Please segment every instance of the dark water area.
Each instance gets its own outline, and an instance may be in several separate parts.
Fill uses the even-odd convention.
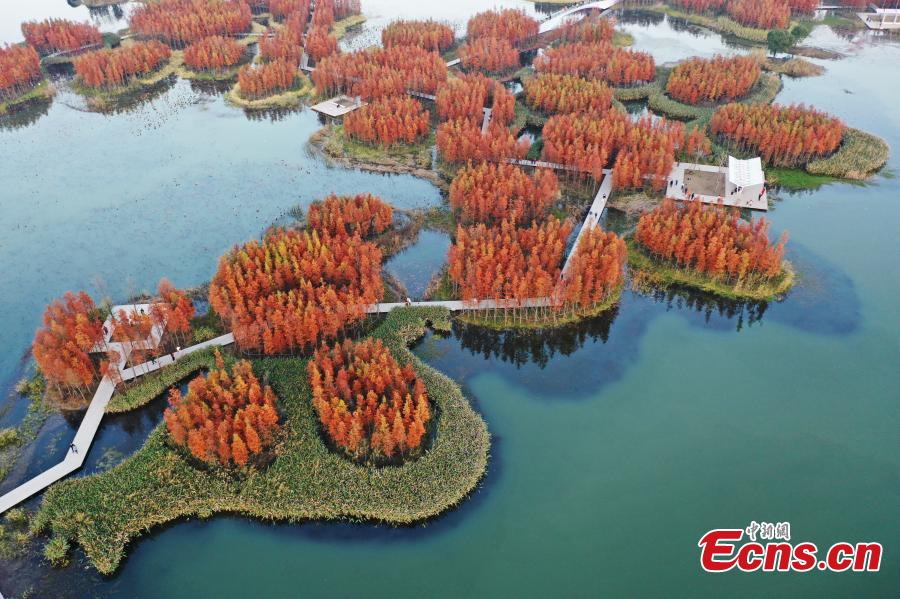
[[[417,301],[422,299],[429,283],[447,262],[447,253],[452,243],[448,234],[438,231],[424,229],[419,232],[418,240],[412,245],[396,255],[391,257],[384,265],[384,270],[392,275],[406,287],[409,297]]]
[[[627,291],[615,311],[577,325],[541,332],[498,332],[457,323],[448,337],[428,333],[414,348],[420,357],[458,381],[492,433],[491,465],[481,488],[457,509],[423,526],[400,528],[362,524],[265,524],[231,516],[179,522],[153,531],[129,545],[128,558],[114,577],[103,578],[74,550],[71,568],[55,571],[37,557],[0,562],[0,591],[18,596],[29,589],[39,597],[432,596],[895,596],[900,583],[900,510],[896,490],[900,451],[896,358],[900,345],[898,256],[900,121],[893,82],[900,66],[900,45],[863,35],[848,39],[820,26],[808,43],[845,53],[843,61],[813,61],[827,68],[823,77],[786,81],[778,101],[812,103],[859,128],[879,134],[895,148],[888,169],[865,185],[835,183],[807,193],[783,192],[767,216],[773,236],[789,232],[788,256],[799,273],[798,284],[783,301],[761,304],[717,301],[681,290],[645,294]],[[223,103],[220,89],[174,80],[113,114],[86,113],[79,98],[64,91],[52,102],[1,119],[0,332],[0,390],[7,390],[31,368],[23,357],[46,302],[67,290],[83,288],[118,299],[155,286],[162,275],[185,287],[208,281],[222,252],[327,193],[376,193],[402,209],[440,205],[441,192],[424,180],[331,168],[305,144],[320,124],[309,110],[248,114]],[[881,572],[866,574],[703,574],[696,541],[711,528],[742,528],[752,521],[791,521],[793,539],[826,547],[837,541],[879,541],[886,547]],[[663,19],[624,20],[622,27],[661,64],[691,56],[745,51],[719,35]],[[106,469],[137,450],[161,419],[164,398],[130,415],[106,418],[79,477]],[[474,0],[440,5],[392,0],[363,0],[369,21],[352,43],[370,44],[395,17],[446,19],[461,29],[470,15],[489,6]],[[448,241],[444,234],[423,231],[418,242],[386,265],[414,293],[440,268]],[[53,415],[6,486],[61,459],[80,417]],[[16,40],[18,21],[85,10],[43,0],[4,6],[0,39]],[[0,428],[20,421],[28,401],[12,398],[0,406]],[[530,2],[500,3],[535,11]]]

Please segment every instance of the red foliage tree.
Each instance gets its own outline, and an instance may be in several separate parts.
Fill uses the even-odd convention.
[[[30,91],[43,77],[41,70],[40,59],[36,51],[31,46],[7,46],[0,48],[0,99],[9,99]]]
[[[566,23],[558,29],[557,38],[564,43],[577,43],[581,42],[588,43],[612,42],[615,30],[615,19],[603,17],[595,18],[588,17]]]
[[[602,115],[609,111],[613,98],[613,91],[603,81],[592,81],[568,75],[542,74],[542,75],[525,80],[524,90],[526,102],[532,107],[549,114],[566,113],[590,113]]]
[[[755,222],[740,221],[737,209],[727,210],[721,206],[704,205],[699,202],[687,202],[679,206],[667,198],[657,208],[641,217],[635,235],[637,242],[653,256],[717,279],[743,281],[749,278],[766,279],[778,276],[781,271],[786,238],[786,233],[777,244],[770,243],[768,237],[768,224],[763,218]]]
[[[340,197],[332,194],[323,201],[312,203],[308,209],[307,224],[311,229],[336,237],[357,235],[365,239],[373,235],[382,233],[390,227],[393,217],[393,208],[381,199],[370,194],[361,194],[351,197]]]
[[[666,91],[672,98],[690,104],[737,99],[747,94],[760,77],[761,70],[758,60],[752,56],[738,56],[732,57],[716,56],[711,59],[693,58],[678,64],[672,71],[668,79]]]
[[[359,236],[338,235],[333,237],[326,232],[273,229],[266,233],[261,242],[255,240],[231,251],[220,260],[219,268],[210,285],[209,297],[212,308],[232,326],[238,346],[270,355],[317,345],[323,340],[333,338],[347,325],[363,319],[365,307],[380,301],[383,290],[381,275],[381,252],[373,243],[363,241]]]
[[[674,5],[685,9],[691,12],[703,13],[704,12],[718,12],[726,5],[726,0],[671,0]]]
[[[305,22],[299,14],[293,13],[286,19],[283,27],[276,31],[268,30],[265,35],[259,39],[259,53],[264,61],[284,60],[296,66],[300,65],[303,52],[303,35],[305,28]]]
[[[513,44],[538,35],[539,31],[539,22],[521,10],[509,9],[497,11],[492,10],[480,13],[470,18],[467,25],[467,35],[470,40],[481,38],[501,38]]]
[[[668,121],[647,116],[629,126],[623,139],[613,167],[614,185],[618,188],[628,188],[641,189],[649,186],[658,191],[662,191],[666,188],[668,177],[674,165],[676,152],[685,145],[685,129],[683,124]]]
[[[559,183],[553,171],[539,168],[532,177],[516,166],[481,162],[460,169],[450,185],[449,202],[452,208],[459,211],[459,220],[464,224],[479,222],[494,224],[510,219],[516,226],[528,225],[533,221],[546,215],[552,203],[559,195]]]
[[[791,8],[786,0],[731,0],[726,3],[727,12],[737,21],[747,26],[768,29],[784,29],[790,24]]]
[[[507,39],[488,37],[471,39],[459,48],[459,56],[465,69],[476,70],[491,73],[498,73],[507,72],[519,68],[520,64],[519,53]]]
[[[768,164],[790,167],[805,164],[811,160],[834,152],[840,145],[846,128],[842,121],[817,110],[799,105],[784,106],[776,105],[761,105],[729,104],[717,109],[710,123],[711,133],[745,151],[759,153]]]
[[[74,61],[74,71],[84,85],[94,88],[121,86],[128,82],[132,77],[146,75],[156,70],[171,57],[171,49],[157,41],[148,41],[112,49],[97,50],[77,57]]]
[[[296,83],[298,75],[297,66],[283,59],[280,59],[259,65],[246,65],[238,71],[238,84],[240,88],[240,95],[246,98],[255,99],[272,95],[293,88]]]
[[[435,93],[439,85],[447,79],[447,68],[445,62],[438,53],[409,46],[398,46],[385,49],[380,48],[330,56],[318,63],[312,77],[319,94],[344,93],[369,100],[388,95],[401,95],[409,89],[431,94]]]
[[[560,289],[557,294],[563,308],[583,313],[592,311],[597,305],[602,304],[621,287],[624,281],[624,269],[627,258],[627,248],[624,240],[613,232],[607,232],[597,226],[582,233],[570,259],[564,276],[560,282]]]
[[[589,114],[572,114],[552,116],[543,127],[543,155],[545,160],[573,167],[588,174],[598,181],[603,177],[602,171],[610,164],[615,152],[624,141],[631,124],[628,116],[618,111],[608,111],[601,119]]]
[[[159,0],[154,2],[143,4],[133,12],[130,21],[131,30],[139,36],[155,38],[178,48],[213,35],[232,35],[245,32],[250,29],[252,15],[249,6],[242,0]]]
[[[353,459],[361,462],[376,463],[395,462],[420,450],[431,419],[431,410],[425,386],[416,376],[411,364],[401,367],[381,340],[367,339],[356,344],[348,340],[331,348],[322,346],[307,366],[313,398],[313,404],[325,434],[334,446]]]
[[[551,296],[559,278],[567,240],[572,228],[571,223],[551,217],[539,224],[535,222],[529,228],[517,228],[511,221],[503,221],[497,226],[491,227],[481,224],[469,227],[458,227],[455,242],[449,250],[448,271],[451,280],[464,300],[491,298],[498,299],[521,300]]]
[[[233,39],[217,36],[212,36],[201,40],[186,47],[184,51],[184,62],[191,69],[197,71],[222,71],[236,65],[244,55],[245,47]],[[262,47],[263,40],[259,43]]]
[[[314,26],[307,36],[306,49],[310,56],[317,61],[337,53],[338,51],[338,41],[336,37],[330,33],[328,27],[322,26]]]
[[[48,54],[58,52],[72,52],[88,47],[102,46],[103,42],[102,34],[96,27],[87,23],[79,23],[61,19],[48,19],[40,22],[26,22],[21,24],[21,29],[26,42],[42,54]]]
[[[309,19],[310,11],[310,0],[269,0],[269,12],[278,20],[283,20],[287,17],[299,17],[304,29]]]
[[[651,54],[613,47],[610,43],[572,43],[549,49],[535,60],[534,67],[540,73],[568,74],[593,79],[603,79],[616,86],[626,86],[650,82],[655,76],[655,63]]]
[[[465,162],[471,160],[479,161],[484,160],[493,161],[511,158],[524,158],[531,144],[524,140],[517,140],[510,130],[494,121],[490,123],[486,132],[482,132],[481,125],[468,120],[452,120],[441,124],[437,129],[436,142],[442,159],[447,162]]]
[[[382,32],[382,43],[384,47],[403,46],[414,46],[423,48],[429,51],[443,52],[453,46],[455,39],[454,30],[448,25],[431,20],[423,21],[411,21],[400,20],[390,23]]]
[[[347,115],[344,120],[344,127],[347,134],[366,143],[390,146],[399,143],[412,144],[428,135],[430,128],[430,112],[422,110],[421,104],[416,100],[403,96],[393,96],[379,99]]]
[[[477,73],[450,78],[439,87],[436,96],[436,107],[439,117],[444,120],[460,120],[467,119],[480,123],[483,117],[483,109],[486,105],[489,92],[493,82],[483,75]]]
[[[177,446],[187,449],[194,458],[209,464],[227,467],[261,463],[266,452],[273,447],[281,430],[277,408],[277,397],[269,385],[263,386],[253,372],[250,362],[242,361],[235,364],[229,373],[217,351],[217,368],[211,371],[207,377],[198,376],[189,383],[187,395],[182,396],[177,387],[170,390],[169,405],[164,414],[170,441]]]
[[[191,320],[196,312],[192,301],[183,290],[176,289],[168,279],[162,278],[158,286],[158,294],[160,301],[151,305],[151,316],[155,324],[164,327],[166,332],[179,338],[182,343],[186,342],[191,329]]]
[[[75,391],[82,394],[96,381],[98,372],[89,355],[95,347],[103,342],[103,316],[88,294],[82,291],[77,294],[69,292],[60,300],[54,300],[47,308],[43,317],[43,325],[36,333],[32,348],[35,360],[46,380],[63,393]]]

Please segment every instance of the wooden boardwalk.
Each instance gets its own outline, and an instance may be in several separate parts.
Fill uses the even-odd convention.
[[[604,177],[583,224],[569,253],[561,273],[562,279],[566,278],[571,259],[575,253],[583,234],[589,230],[599,226],[600,217],[613,191],[613,175],[611,169],[603,169]]]
[[[102,421],[107,406],[115,391],[116,386],[109,377],[105,376],[100,382],[73,440],[75,451],[69,450],[63,461],[22,484],[0,497],[0,514],[15,506],[81,467]],[[119,370],[124,382],[160,369],[183,357],[209,347],[229,345],[234,342],[234,336],[230,333],[205,342],[198,344],[135,367]]]

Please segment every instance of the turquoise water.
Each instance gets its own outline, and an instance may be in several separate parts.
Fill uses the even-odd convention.
[[[41,596],[444,596],[895,596],[900,582],[900,504],[896,498],[900,445],[896,366],[900,336],[897,224],[900,220],[900,182],[890,176],[900,165],[896,152],[886,173],[867,186],[836,184],[803,194],[784,194],[766,218],[791,236],[789,255],[802,277],[785,302],[762,306],[711,305],[690,297],[626,294],[615,314],[562,331],[527,335],[501,334],[459,327],[447,339],[429,335],[415,348],[419,355],[460,382],[493,433],[491,466],[481,489],[457,510],[426,525],[404,529],[352,524],[269,525],[232,517],[178,523],[136,541],[117,576],[102,580],[75,553],[74,568],[60,572],[32,563],[0,566],[0,590],[7,594],[33,586]],[[435,205],[441,198],[433,186],[415,179],[330,170],[305,151],[305,140],[317,125],[310,113],[288,114],[278,121],[254,120],[181,83],[132,113],[106,117],[68,108],[61,97],[35,125],[0,132],[3,226],[0,242],[0,334],[6,351],[0,361],[0,381],[12,377],[46,300],[99,274],[114,296],[152,285],[165,273],[181,286],[199,283],[212,274],[218,254],[279,218],[291,206],[331,192],[377,192],[401,207]],[[696,541],[709,529],[743,527],[751,521],[791,521],[794,542],[880,541],[886,548],[881,572],[876,574],[703,574]],[[814,38],[849,51],[848,59],[820,62],[829,69],[821,78],[787,81],[779,100],[813,103],[900,146],[900,118],[893,110],[900,45],[863,40],[851,43],[819,31]],[[409,254],[410,271],[423,270],[435,253],[429,240],[421,255]],[[649,36],[638,47],[658,52]],[[667,40],[657,59],[672,51]],[[385,15],[389,2],[375,3]]]

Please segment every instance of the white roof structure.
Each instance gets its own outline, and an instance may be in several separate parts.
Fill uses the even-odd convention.
[[[342,95],[322,102],[311,107],[315,111],[329,117],[336,118],[341,117],[365,105],[359,98],[352,98],[345,95]]]
[[[746,160],[742,160],[729,156],[728,167],[728,179],[731,184],[738,187],[748,187],[765,184],[765,179],[761,164],[761,159],[758,157]]]

